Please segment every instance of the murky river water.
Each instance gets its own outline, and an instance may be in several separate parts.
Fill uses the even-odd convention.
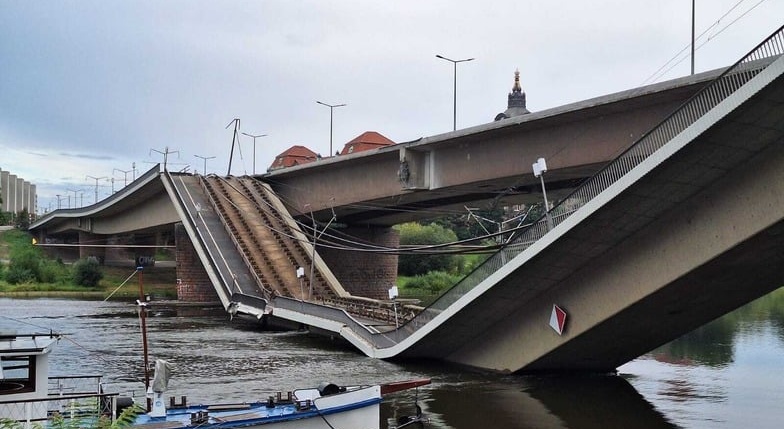
[[[464,429],[487,428],[784,428],[784,288],[649,354],[619,368],[620,376],[546,377],[475,374],[437,363],[392,363],[363,357],[342,344],[296,332],[262,332],[243,322],[230,322],[224,312],[194,308],[154,309],[148,320],[150,357],[166,359],[176,365],[169,391],[174,395],[187,395],[190,402],[225,402],[267,398],[269,394],[331,381],[340,384],[380,383],[431,376],[433,384],[419,390],[418,400],[431,422],[425,427]],[[25,300],[0,298],[0,327],[26,332],[35,327],[68,333],[52,354],[53,375],[102,373],[115,390],[141,394],[141,338],[135,306],[126,303],[46,299]],[[389,418],[414,413],[414,391],[399,393],[382,402],[382,428]]]

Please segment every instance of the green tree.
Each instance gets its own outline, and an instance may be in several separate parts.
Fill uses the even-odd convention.
[[[22,211],[19,212],[17,218],[16,227],[23,230],[28,230],[30,223],[30,216],[27,207],[23,207]]]
[[[93,259],[81,259],[73,265],[74,275],[73,273],[74,282],[78,285],[89,287],[97,287],[100,281],[103,277],[103,273],[97,260]]]
[[[424,225],[414,222],[410,222],[394,227],[400,232],[400,246],[413,245],[421,246],[426,245],[444,244],[457,241],[457,236],[453,231],[435,223]],[[433,271],[443,271],[452,272],[457,270],[460,261],[458,256],[449,254],[439,255],[403,254],[399,256],[399,274],[408,276],[421,275]]]
[[[9,254],[10,263],[5,278],[8,283],[15,284],[25,283],[38,281],[40,277],[42,256],[38,250],[30,245],[24,245],[16,244],[11,247]]]

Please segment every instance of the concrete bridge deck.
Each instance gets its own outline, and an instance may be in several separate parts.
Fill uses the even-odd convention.
[[[593,370],[607,371],[726,312],[784,284],[784,74],[784,33],[781,29],[773,37],[719,77],[570,194],[552,212],[554,229],[544,221],[517,233],[517,238],[433,304],[396,330],[380,330],[349,311],[349,306],[267,293],[255,278],[258,288],[231,285],[244,265],[219,254],[240,253],[236,244],[205,237],[226,229],[226,220],[199,219],[209,196],[199,196],[192,179],[163,172],[161,181],[222,302],[230,312],[306,325],[315,330],[341,336],[367,355],[382,358],[434,358],[497,371]],[[553,303],[563,307],[568,315],[566,328],[560,336],[548,326]],[[33,229],[43,230],[51,220],[42,219]]]

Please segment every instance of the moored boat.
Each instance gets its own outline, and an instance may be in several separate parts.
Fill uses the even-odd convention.
[[[348,428],[355,429],[380,427],[379,406],[383,395],[428,384],[431,379],[423,379],[377,385],[357,386],[341,386],[331,383],[322,383],[319,387],[295,390],[284,394],[280,391],[263,402],[208,405],[187,405],[184,396],[178,404],[174,398],[170,398],[167,406],[164,398],[169,378],[169,363],[158,359],[155,366],[155,375],[148,393],[150,411],[137,417],[133,426],[141,429],[208,428],[212,427],[231,428],[249,428],[262,427],[266,429],[293,428]],[[407,420],[422,419],[420,414]]]

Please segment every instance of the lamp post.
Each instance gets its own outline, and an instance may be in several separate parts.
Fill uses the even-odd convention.
[[[209,156],[207,157],[198,155],[194,155],[194,156],[203,160],[204,161],[203,168],[203,175],[205,176],[207,175],[206,170],[206,161],[209,159],[213,159],[217,157],[213,156]]]
[[[77,193],[83,191],[80,189],[69,189],[71,188],[65,190],[68,192],[73,192],[74,194],[74,208],[76,207],[77,201]],[[69,208],[71,208],[70,203],[70,195],[69,198]]]
[[[544,158],[538,158],[537,162],[532,164],[533,172],[534,176],[540,178],[544,201],[544,208],[549,230],[553,229],[553,222],[549,212],[549,206],[547,198],[543,175],[547,170],[546,162]]]
[[[98,203],[98,181],[101,180],[107,179],[108,178],[104,176],[100,177],[96,177],[88,175],[85,180],[90,179],[96,180],[95,181],[95,198],[94,203]]]
[[[167,163],[168,157],[169,156],[167,155],[177,153],[179,158],[179,151],[170,151],[167,145],[164,150],[165,151],[161,151],[156,149],[150,149],[150,153],[155,152],[163,155],[164,157],[164,161],[163,166],[164,171],[167,171]]]
[[[691,28],[691,75],[694,75],[695,69],[695,57],[694,59],[695,51],[695,0],[692,0]]]
[[[454,67],[454,72],[453,95],[453,131],[456,130],[456,85],[457,65],[458,63],[471,61],[476,58],[471,58],[456,60],[451,59],[438,54],[437,53],[436,58],[442,59],[453,63]]]
[[[124,187],[127,186],[127,174],[131,172],[133,170],[122,170],[117,168],[113,168],[113,173],[117,171],[124,173]]]
[[[330,108],[330,136],[329,157],[333,156],[332,152],[333,144],[333,109],[337,107],[343,107],[348,104],[341,104],[331,105],[317,100],[316,103],[326,106]]]
[[[256,173],[255,169],[256,153],[256,138],[267,136],[267,134],[257,135],[253,135],[248,133],[242,132],[242,134],[250,137],[253,138],[253,172],[254,176]]]

